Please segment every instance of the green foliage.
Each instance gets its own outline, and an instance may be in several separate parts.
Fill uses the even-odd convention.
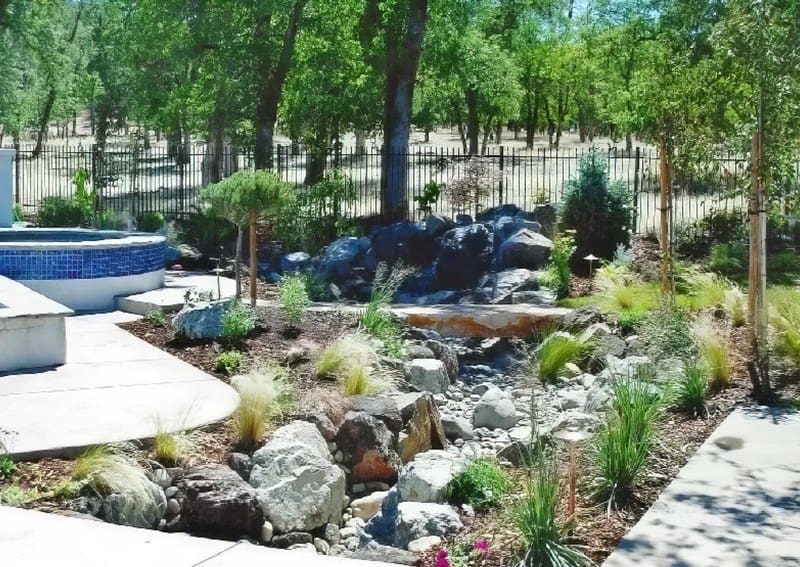
[[[605,159],[594,147],[580,162],[577,179],[568,183],[562,206],[560,224],[562,228],[575,230],[576,251],[573,258],[582,258],[591,253],[605,259],[612,259],[618,246],[629,244],[632,222],[632,217],[627,190],[619,183],[610,183],[604,163]]]
[[[725,291],[724,301],[723,305],[727,315],[731,323],[734,327],[743,327],[747,322],[747,307],[744,294],[739,287],[735,286]]]
[[[591,447],[592,457],[596,472],[596,485],[599,495],[608,500],[609,509],[614,504],[624,503],[629,496],[654,444],[654,426],[662,401],[661,396],[653,392],[648,376],[653,371],[641,366],[636,376],[617,380],[613,385],[614,401],[606,423],[598,430]]]
[[[432,206],[437,203],[441,192],[441,186],[436,181],[432,180],[425,185],[421,194],[414,197],[413,199],[417,204],[417,210],[428,215],[432,210]]]
[[[139,231],[151,233],[161,232],[165,224],[165,218],[163,214],[159,212],[146,212],[138,216],[137,223],[137,227]]]
[[[576,249],[574,237],[571,234],[565,233],[557,236],[549,260],[549,264],[541,282],[554,290],[558,299],[566,298],[569,294],[569,284],[571,275],[570,262],[573,255]]]
[[[403,344],[401,326],[398,320],[388,309],[395,295],[402,284],[412,273],[411,268],[398,264],[390,269],[384,262],[378,265],[373,283],[373,289],[370,301],[365,308],[359,315],[358,321],[359,327],[363,332],[380,340],[387,355],[400,359],[403,355]]]
[[[22,488],[15,484],[0,489],[0,504],[2,504],[13,507],[23,507],[41,498],[41,495],[36,488],[30,490]]]
[[[567,543],[568,526],[559,521],[559,511],[561,499],[561,486],[556,458],[540,453],[533,467],[522,501],[512,509],[512,522],[525,544],[525,551],[520,565],[527,567],[587,567],[592,564],[582,553]]]
[[[306,286],[307,278],[299,275],[289,275],[281,278],[278,287],[278,300],[280,309],[284,317],[291,327],[296,327],[300,325],[304,317],[310,301]]]
[[[343,393],[347,396],[379,393],[389,388],[391,384],[390,380],[379,375],[377,371],[379,367],[379,359],[374,347],[368,338],[355,334],[349,334],[339,339],[323,350],[316,363],[317,372],[319,376],[335,379],[341,384]]]
[[[19,203],[15,203],[12,210],[13,216],[12,218],[13,222],[19,222],[24,221],[24,211],[22,207]]]
[[[635,309],[626,309],[619,312],[617,316],[618,325],[621,333],[626,334],[636,333],[639,327],[648,316],[648,312],[644,310],[633,308]]]
[[[729,282],[720,276],[709,272],[703,272],[693,265],[678,263],[675,269],[675,284],[678,295],[676,301],[679,306],[693,311],[697,311],[713,307],[718,307],[724,302],[725,292],[730,286]]]
[[[676,407],[685,412],[691,417],[696,417],[701,415],[705,410],[705,401],[708,384],[708,376],[706,368],[700,365],[693,364],[687,366],[675,385],[675,403]]]
[[[235,374],[240,370],[243,357],[240,351],[233,350],[220,353],[215,360],[215,369],[219,372],[229,375]]]
[[[289,385],[286,371],[279,367],[269,366],[264,368],[256,369],[244,375],[237,376],[231,383],[239,393],[240,403],[234,415],[234,425],[238,447],[252,448],[264,437],[268,424],[274,419],[285,413],[291,403],[292,391]]]
[[[769,288],[768,295],[770,310],[770,322],[776,332],[775,337],[776,341],[775,350],[778,355],[788,360],[791,364],[800,367],[800,293],[796,289],[784,287]]]
[[[513,486],[508,477],[495,461],[483,458],[474,460],[469,463],[464,471],[453,478],[446,488],[446,498],[449,503],[458,506],[465,504],[471,505],[477,512],[490,507],[498,506],[504,497],[511,492]]]
[[[331,296],[330,288],[324,280],[311,271],[299,275],[304,279],[306,292],[310,301],[317,302],[328,301]]]
[[[745,269],[747,263],[748,251],[747,247],[742,244],[736,243],[721,243],[713,246],[710,252],[708,261],[709,269],[715,272],[725,275],[731,275],[739,273]]]
[[[238,226],[248,225],[253,214],[258,220],[277,219],[283,209],[290,205],[294,197],[290,186],[282,181],[274,172],[263,170],[241,170],[218,183],[207,186],[201,193],[201,199],[209,205],[212,212]]]
[[[710,385],[716,388],[726,387],[730,384],[731,376],[731,356],[727,339],[713,324],[710,318],[704,317],[694,322],[693,331],[701,359],[708,370]]]
[[[694,341],[692,331],[689,325],[686,314],[680,309],[664,301],[656,310],[649,312],[639,325],[639,334],[650,356],[655,360],[670,358],[676,358],[687,359],[694,351]]]
[[[578,363],[591,352],[593,345],[590,341],[585,341],[580,337],[564,331],[558,331],[547,333],[542,342],[537,348],[534,353],[540,379],[544,382],[554,382],[567,363]]]
[[[174,466],[179,461],[179,446],[177,438],[174,434],[164,431],[160,431],[155,434],[153,445],[153,457],[160,463],[166,466]]]
[[[13,458],[9,454],[5,453],[0,453],[0,479],[7,478],[11,476],[16,470],[16,465]]]
[[[90,222],[92,217],[93,211],[85,208],[77,201],[73,199],[56,196],[47,196],[42,199],[38,214],[38,225],[42,227],[72,227],[87,226]]]
[[[145,320],[155,327],[166,327],[166,317],[163,311],[159,309],[155,309],[145,314]]]
[[[222,320],[222,337],[234,343],[240,342],[252,333],[256,326],[257,318],[253,309],[238,302],[232,302],[223,315]]]

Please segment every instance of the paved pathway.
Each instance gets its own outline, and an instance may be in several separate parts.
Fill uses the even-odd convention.
[[[305,551],[286,551],[249,544],[209,539],[113,525],[98,521],[93,521],[0,506],[0,564],[4,567],[144,567],[232,567],[255,566],[298,567],[389,567],[383,563],[350,560],[322,556]]]
[[[697,452],[605,563],[604,567],[700,567],[745,566],[752,567],[800,566],[800,413],[761,408],[749,408],[736,411],[726,419]]]
[[[57,454],[72,454],[89,445],[152,437],[159,427],[173,431],[218,421],[230,415],[238,405],[238,396],[233,389],[217,379],[118,328],[114,323],[135,319],[130,314],[116,313],[75,316],[66,319],[67,345],[67,363],[59,367],[0,375],[0,428],[17,432],[4,438],[11,453],[21,459]]]

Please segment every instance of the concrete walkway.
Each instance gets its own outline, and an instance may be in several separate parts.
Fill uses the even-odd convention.
[[[605,563],[605,567],[714,566],[800,566],[800,413],[764,408],[746,408],[735,412],[727,418],[697,452]]]
[[[183,534],[169,534],[156,531],[125,527],[104,523],[0,506],[0,564],[4,567],[140,567],[144,566],[187,567],[223,567],[262,566],[299,567],[387,567],[388,564],[322,556],[305,551],[286,551],[249,544],[194,537]]]
[[[133,320],[137,317],[117,312],[105,314],[75,316],[66,319],[67,361],[63,366],[0,375],[0,428],[14,432],[3,439],[11,453],[19,460],[51,455],[71,455],[90,445],[152,437],[158,429],[173,431],[195,427],[223,419],[231,414],[238,404],[238,396],[234,390],[217,379],[118,328],[116,322]]]

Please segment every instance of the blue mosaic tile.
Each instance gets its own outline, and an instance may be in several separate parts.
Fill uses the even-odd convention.
[[[137,275],[163,269],[165,264],[166,244],[162,242],[146,245],[100,249],[93,248],[70,250],[0,250],[0,274],[15,280],[48,280],[71,279],[88,279]]]

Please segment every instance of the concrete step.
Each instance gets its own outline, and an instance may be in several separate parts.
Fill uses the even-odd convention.
[[[155,310],[161,310],[165,312],[172,312],[180,310],[184,304],[187,291],[202,292],[211,292],[215,298],[219,295],[223,298],[234,297],[236,284],[234,279],[223,277],[218,278],[213,274],[182,272],[167,272],[165,276],[165,284],[162,288],[132,295],[117,297],[117,309],[130,313],[144,315]]]

